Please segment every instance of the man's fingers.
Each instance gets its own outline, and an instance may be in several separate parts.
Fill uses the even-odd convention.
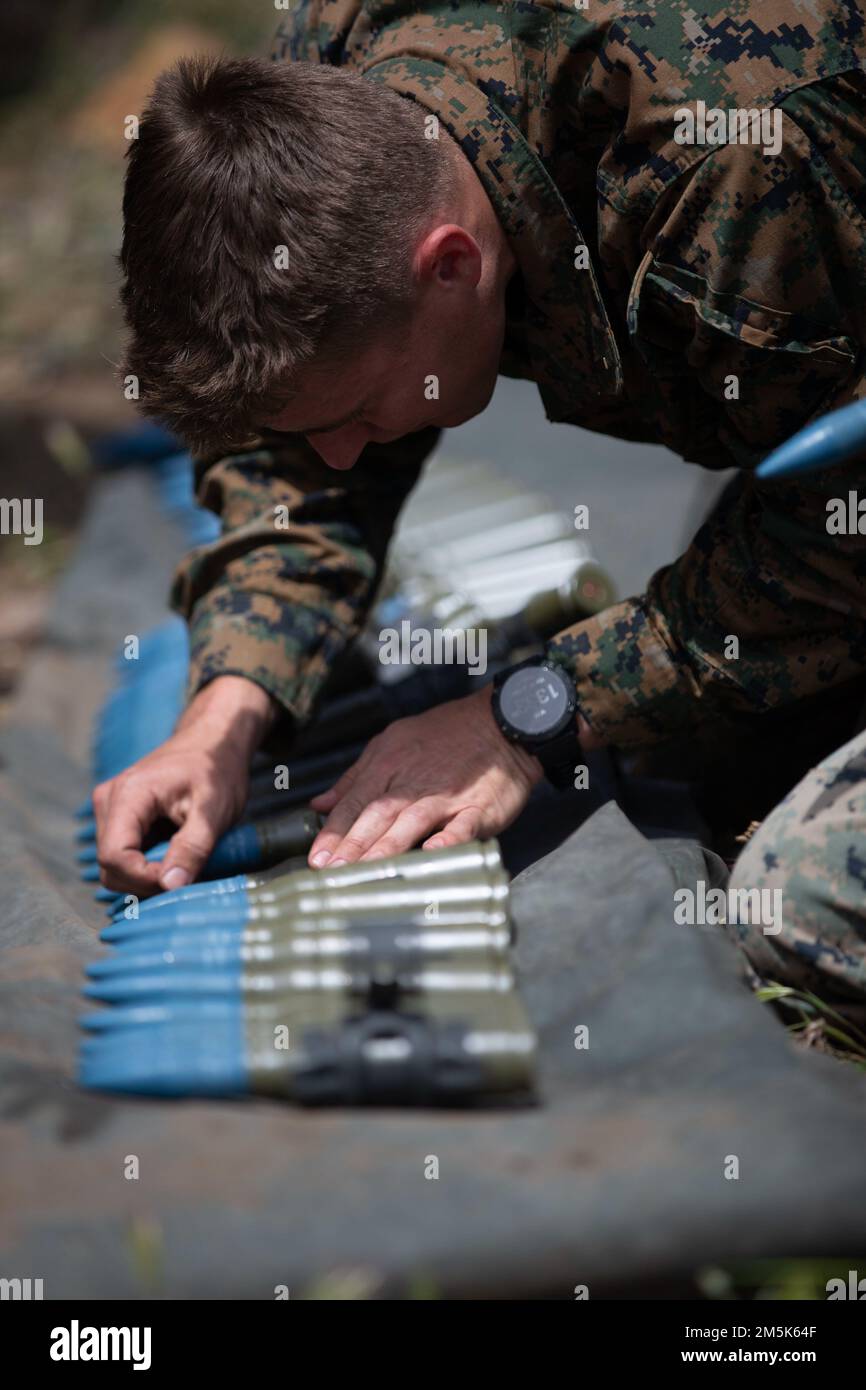
[[[344,862],[355,862],[386,833],[412,800],[411,794],[380,795],[357,814],[341,816],[333,824],[329,823],[325,828],[328,832],[337,834],[337,842],[330,848],[331,858],[330,863],[334,865]],[[338,811],[343,812],[343,802]]]
[[[446,804],[439,798],[429,797],[407,805],[380,837],[373,841],[361,857],[366,860],[404,853],[414,847],[432,830],[440,827],[449,814]],[[342,846],[337,854],[342,855]]]
[[[365,797],[363,784],[357,794],[343,797],[331,812],[309,851],[308,862],[314,867],[322,867],[329,862],[346,835],[364,811],[372,798],[373,793]]]
[[[102,885],[114,891],[154,892],[158,886],[159,878],[158,867],[148,863],[141,851],[141,847],[144,835],[160,810],[152,794],[143,790],[122,797],[116,789],[107,808],[103,800],[104,828],[98,841],[98,851]]]
[[[313,810],[326,814],[336,803],[339,799],[340,794],[335,786],[311,798],[309,804]]]
[[[311,806],[327,815],[327,820],[311,845],[308,855],[308,863],[314,867],[322,867],[331,857],[336,846],[373,799],[384,792],[385,785],[378,771],[361,776],[360,760],[343,775],[327,795],[336,794],[338,799],[330,806],[321,805],[318,798],[311,800]]]
[[[483,818],[480,808],[470,807],[463,809],[438,832],[423,842],[422,849],[437,849],[455,846],[467,843],[480,836]]]
[[[106,809],[111,793],[110,789],[112,785],[110,782],[103,782],[94,787],[91,798],[97,833],[98,841],[104,828],[106,820]]]
[[[140,850],[130,848],[117,853],[112,870],[104,869],[100,876],[102,885],[112,891],[121,893],[128,892],[140,895],[152,895],[159,890],[159,874],[161,866],[148,862]]]
[[[336,805],[351,788],[361,770],[361,765],[364,754],[342,774],[332,787],[310,799],[310,806],[315,810],[326,813]]]
[[[159,867],[159,884],[163,889],[168,890],[184,886],[194,880],[204,866],[214,847],[218,834],[218,829],[211,818],[199,808],[191,809],[183,825],[171,839],[165,856]]]

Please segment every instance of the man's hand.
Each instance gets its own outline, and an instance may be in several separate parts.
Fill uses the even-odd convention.
[[[401,853],[421,842],[426,850],[464,843],[478,836],[495,835],[513,821],[525,805],[534,784],[544,775],[537,759],[506,740],[494,721],[490,706],[491,686],[484,686],[478,693],[437,707],[418,716],[398,720],[370,742],[357,762],[327,791],[312,800],[313,809],[330,815],[310,850],[308,863],[317,867]]]
[[[198,875],[219,836],[238,818],[247,798],[250,759],[274,717],[275,707],[269,695],[258,685],[241,677],[225,676],[213,680],[191,701],[171,739],[119,776],[96,787],[93,796],[97,828],[97,849],[102,883],[110,889],[143,895],[188,884]],[[164,816],[179,826],[162,863],[148,863],[141,846],[151,825]]]

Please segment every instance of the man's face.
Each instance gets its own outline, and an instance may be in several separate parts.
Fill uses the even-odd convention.
[[[504,292],[502,286],[484,277],[478,247],[462,231],[450,249],[446,241],[432,261],[429,273],[419,274],[413,311],[405,326],[360,349],[352,362],[333,368],[317,364],[300,373],[300,388],[288,407],[266,423],[273,429],[303,434],[322,459],[335,470],[351,469],[368,442],[386,443],[429,426],[455,427],[481,412],[488,404],[495,385],[504,332]]]

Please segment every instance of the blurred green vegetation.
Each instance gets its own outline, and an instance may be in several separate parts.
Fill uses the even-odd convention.
[[[850,1269],[866,1274],[866,1255],[858,1259],[850,1256],[832,1258],[768,1259],[745,1261],[722,1267],[707,1267],[696,1272],[696,1283],[704,1297],[711,1300],[772,1301],[808,1300],[824,1301],[828,1298],[827,1287],[830,1280],[840,1279],[847,1284]]]
[[[117,303],[121,205],[124,161],[123,114],[139,112],[156,74],[183,53],[201,50],[267,54],[282,13],[268,4],[249,5],[239,0],[52,0],[51,7],[34,6],[31,0],[4,0],[0,10],[0,405],[64,410],[63,382],[75,381],[66,394],[76,408],[82,379],[108,399],[118,392],[113,368],[121,356],[122,327]]]
[[[262,45],[276,28],[282,13],[265,5],[251,5],[239,0],[53,0],[49,12],[27,0],[4,0],[0,17],[0,98],[9,103],[35,92],[38,107],[50,106],[55,110],[112,71],[112,66],[148,32],[170,25],[184,24],[199,27],[225,39],[229,47],[236,52],[262,52]]]
[[[866,1034],[813,993],[796,989],[771,980],[755,993],[760,1001],[776,1006],[785,1021],[789,1032],[800,1042],[850,1062],[860,1070],[866,1071]],[[787,1021],[792,1013],[794,1022]]]

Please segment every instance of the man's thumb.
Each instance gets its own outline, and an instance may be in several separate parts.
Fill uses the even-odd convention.
[[[216,834],[209,821],[199,813],[191,813],[181,828],[171,839],[165,857],[159,879],[160,886],[167,891],[187,885],[196,878],[210,855],[216,840]]]

